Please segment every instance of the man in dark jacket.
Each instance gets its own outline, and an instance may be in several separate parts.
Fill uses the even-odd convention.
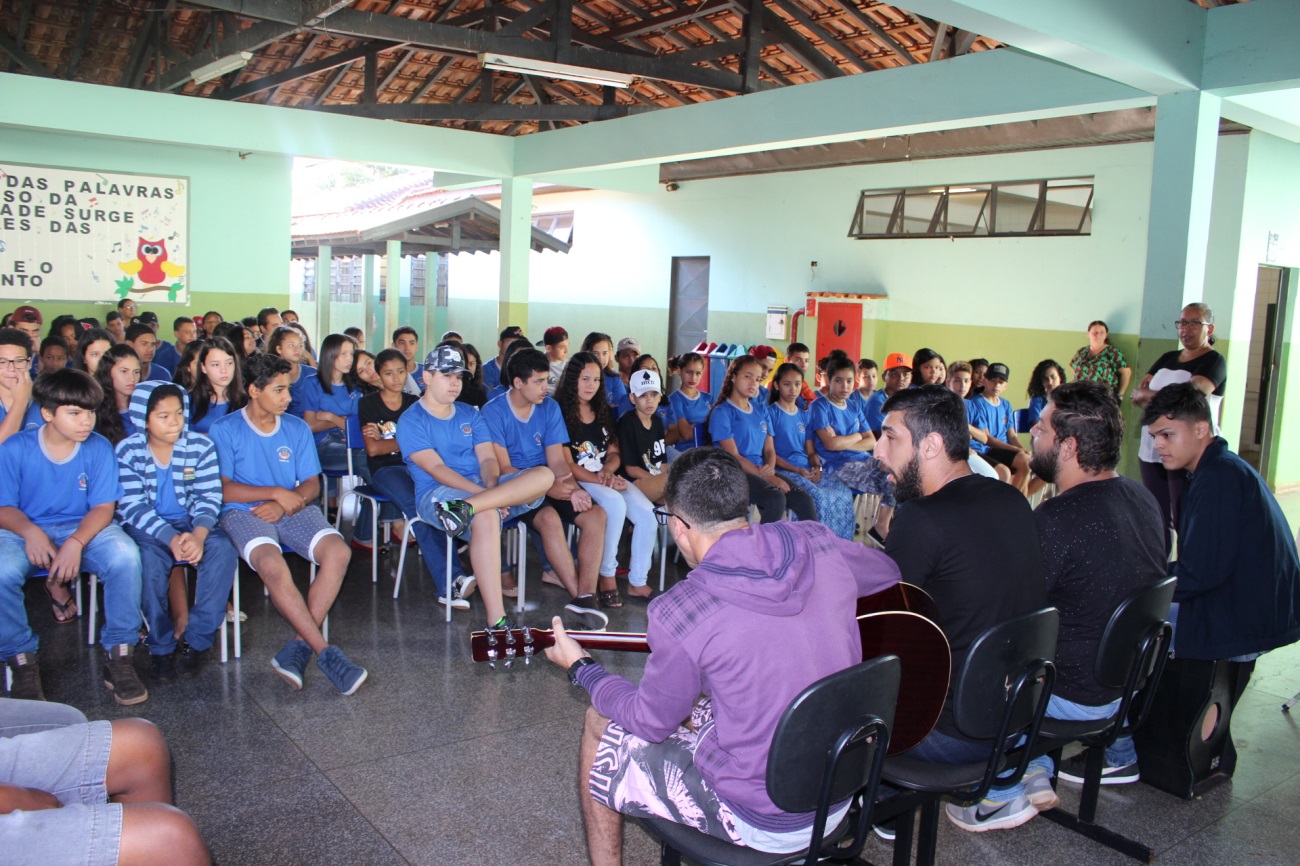
[[[1178,559],[1171,572],[1179,579],[1174,599],[1177,606],[1174,648],[1176,658],[1246,661],[1262,653],[1300,640],[1300,563],[1294,538],[1276,499],[1255,470],[1227,448],[1225,439],[1213,435],[1209,406],[1203,393],[1188,383],[1163,388],[1148,404],[1141,419],[1155,439],[1155,450],[1166,470],[1186,469],[1191,473],[1178,530]]]

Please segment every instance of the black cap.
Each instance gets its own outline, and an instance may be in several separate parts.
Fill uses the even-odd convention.
[[[499,340],[504,341],[511,338],[519,338],[524,336],[520,326],[508,326],[500,332]]]
[[[1009,381],[1009,369],[1007,365],[1002,363],[992,363],[987,368],[984,374],[984,379],[993,378],[999,378],[1005,381]]]
[[[147,311],[137,315],[137,321],[144,324],[153,325],[157,325],[159,321],[156,313],[152,311]]]

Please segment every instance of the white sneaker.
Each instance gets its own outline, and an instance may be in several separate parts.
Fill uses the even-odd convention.
[[[470,603],[462,597],[459,584],[453,584],[451,591],[449,600],[447,596],[439,596],[438,600],[440,604],[449,605],[454,610],[465,610],[470,608]]]
[[[470,575],[456,578],[453,584],[454,588],[462,599],[467,599],[473,595],[477,588],[476,576]]]

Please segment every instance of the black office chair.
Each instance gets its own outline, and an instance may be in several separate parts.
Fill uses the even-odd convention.
[[[957,730],[968,739],[988,744],[989,754],[984,761],[966,764],[939,764],[908,757],[907,753],[886,759],[883,779],[904,793],[875,805],[871,819],[874,824],[896,818],[893,864],[903,866],[910,862],[916,809],[922,810],[917,866],[934,866],[941,798],[949,795],[965,805],[983,799],[996,779],[1000,787],[1017,782],[1025,773],[1049,701],[1055,674],[1054,659],[1059,625],[1059,611],[1050,607],[1000,623],[981,634],[971,646],[956,676],[952,699],[953,716]],[[1000,775],[1013,765],[1010,776]]]
[[[702,866],[778,866],[802,861],[823,862],[823,858],[851,859],[862,849],[869,827],[870,809],[860,807],[873,801],[884,761],[898,693],[901,667],[898,657],[891,655],[868,660],[810,685],[791,702],[778,723],[767,765],[766,788],[775,806],[790,813],[815,812],[809,848],[789,854],[772,854],[726,842],[684,825],[657,818],[641,819],[642,826],[661,843],[661,866],[679,866],[682,855]],[[856,800],[846,818],[828,832],[825,823],[833,805],[852,799]],[[854,837],[850,846],[840,847],[851,829]]]
[[[1093,721],[1044,720],[1035,752],[1050,755],[1059,768],[1064,747],[1073,741],[1086,745],[1083,787],[1077,817],[1058,807],[1041,813],[1045,818],[1142,862],[1151,862],[1156,851],[1095,823],[1106,748],[1121,736],[1129,736],[1147,720],[1170,647],[1173,632],[1167,618],[1177,580],[1168,578],[1132,594],[1115,609],[1102,635],[1094,665],[1094,676],[1102,687],[1123,690],[1118,711],[1108,719]]]

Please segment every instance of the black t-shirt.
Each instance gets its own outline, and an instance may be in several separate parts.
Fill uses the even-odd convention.
[[[971,643],[984,631],[1007,620],[1047,607],[1044,569],[1033,512],[1024,496],[1013,486],[974,474],[957,478],[929,496],[908,501],[899,505],[886,545],[886,552],[898,564],[904,581],[922,587],[934,598],[941,626],[951,645],[953,679],[958,675]],[[950,696],[938,725],[944,733],[960,737],[953,722]]]
[[[619,473],[626,478],[630,478],[625,471],[627,466],[635,466],[654,475],[660,474],[664,469],[666,454],[665,433],[662,420],[657,414],[651,417],[651,424],[649,430],[643,425],[637,412],[633,411],[625,412],[619,419],[617,427],[622,458]]]
[[[1120,689],[1103,689],[1094,678],[1094,665],[1099,641],[1114,610],[1129,595],[1166,577],[1166,571],[1161,512],[1153,495],[1140,484],[1121,475],[1111,479],[1082,483],[1044,502],[1034,513],[1046,570],[1048,602],[1060,610],[1060,629],[1056,659],[1057,674],[1054,692],[1067,700],[1098,707],[1120,697]]]
[[[568,429],[570,440],[568,444],[575,464],[588,471],[595,473],[603,469],[611,436],[610,431],[597,420],[590,423],[582,423]]]
[[[487,403],[487,393],[486,389],[467,377],[462,389],[455,402],[465,403],[481,409]]]
[[[1215,387],[1212,395],[1223,396],[1227,370],[1225,357],[1213,350],[1189,362],[1179,361],[1180,350],[1173,350],[1160,356],[1147,372],[1150,376],[1163,369],[1184,370],[1191,373],[1192,377],[1201,376],[1213,382]]]
[[[391,410],[383,401],[381,393],[377,392],[362,397],[358,403],[358,419],[363,429],[368,424],[378,424],[383,439],[396,439],[397,423],[403,412],[420,399],[403,391],[401,409]],[[367,457],[368,466],[372,473],[381,468],[404,465],[403,455],[398,451],[391,454]]]

